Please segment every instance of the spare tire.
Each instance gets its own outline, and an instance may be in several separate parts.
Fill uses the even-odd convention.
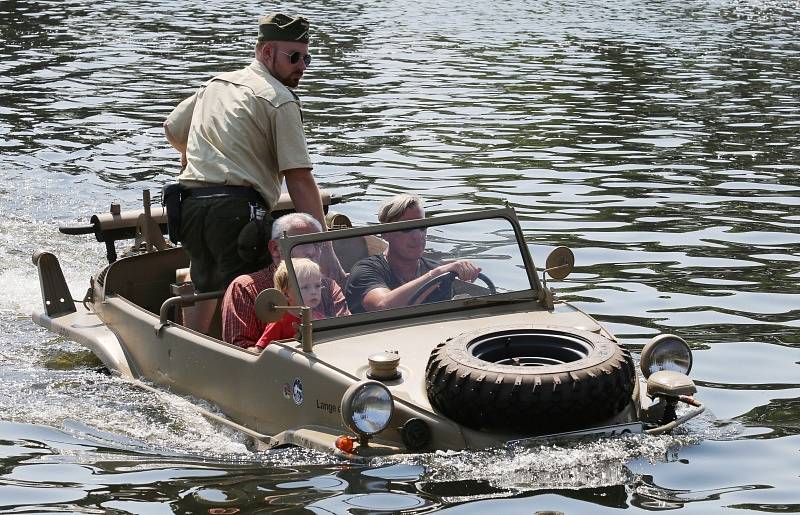
[[[516,325],[488,328],[461,334],[440,344],[433,350],[426,369],[426,386],[428,397],[433,407],[448,418],[470,428],[530,435],[536,435],[587,428],[607,420],[620,412],[631,402],[636,382],[634,363],[629,352],[605,337],[586,331],[527,325]]]

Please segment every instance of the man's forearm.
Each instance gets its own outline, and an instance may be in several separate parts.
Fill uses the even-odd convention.
[[[177,150],[183,154],[185,154],[187,146],[185,142],[180,141],[173,135],[166,121],[163,126],[166,138],[171,145]]]
[[[187,157],[186,153],[187,147],[186,143],[181,142],[173,135],[169,129],[168,124],[165,122],[163,126],[164,128],[166,138],[171,145],[177,150],[179,151],[181,158],[181,168],[182,170],[186,167],[187,163]]]
[[[295,211],[309,214],[319,221],[323,231],[327,230],[324,212],[318,187],[310,169],[297,169],[285,172],[287,189],[294,205]],[[319,262],[323,274],[343,284],[346,279],[346,273],[343,269],[329,241],[324,248]]]
[[[434,277],[432,270],[392,290],[385,288],[376,288],[366,293],[362,301],[364,306],[368,311],[389,309],[407,306],[409,300],[415,292],[421,288],[426,282]],[[423,301],[428,296],[426,295],[422,297]]]
[[[310,169],[295,169],[285,171],[285,177],[287,190],[294,206],[296,212],[301,212],[308,213],[320,222],[323,231],[326,231],[326,225],[324,212],[318,187]]]

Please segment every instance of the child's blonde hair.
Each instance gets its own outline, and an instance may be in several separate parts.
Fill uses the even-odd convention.
[[[321,272],[319,265],[313,261],[307,258],[292,258],[292,266],[299,282],[315,275],[320,276]],[[278,267],[274,275],[274,283],[275,287],[285,293],[287,292],[289,287],[288,280],[288,271],[285,260]]]

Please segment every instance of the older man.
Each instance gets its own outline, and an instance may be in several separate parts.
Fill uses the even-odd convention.
[[[406,306],[414,293],[426,282],[434,277],[450,272],[455,272],[461,280],[473,282],[482,270],[467,260],[460,260],[446,264],[442,264],[422,256],[426,245],[426,232],[423,228],[400,231],[386,232],[381,235],[389,244],[386,254],[367,257],[357,262],[352,268],[347,287],[346,296],[351,312],[355,313]],[[381,223],[419,219],[424,218],[425,214],[421,200],[416,195],[402,194],[390,199],[381,206],[378,218]],[[430,302],[449,299],[449,292],[435,291],[425,298],[425,302]]]
[[[254,273],[238,276],[227,288],[222,305],[223,341],[246,348],[254,347],[263,333],[265,325],[256,315],[254,309],[256,296],[263,290],[274,287],[274,273],[282,259],[278,240],[284,233],[290,236],[320,232],[322,227],[317,220],[305,213],[292,213],[277,219],[272,226],[272,236],[267,246],[273,262],[267,267]],[[327,277],[322,277],[322,299],[320,305],[322,311],[340,316],[350,315],[342,290],[335,281]],[[304,257],[319,262],[321,244],[307,244],[293,248],[291,256],[295,258]]]
[[[269,238],[269,212],[278,200],[284,179],[296,211],[309,213],[324,225],[324,214],[304,136],[300,100],[290,88],[296,88],[312,57],[308,54],[309,22],[303,18],[274,13],[260,18],[258,41],[255,48],[255,60],[246,68],[214,77],[174,109],[163,125],[167,139],[181,154],[182,172],[178,178],[181,189],[181,208],[180,239],[191,259],[191,276],[198,291],[213,291],[223,289],[238,275],[255,271],[264,266],[265,252],[257,247]],[[257,230],[242,230],[248,226]]]

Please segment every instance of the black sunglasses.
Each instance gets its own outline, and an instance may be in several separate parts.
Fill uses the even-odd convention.
[[[290,64],[297,64],[301,57],[306,67],[310,66],[311,59],[311,55],[307,54],[302,54],[298,51],[293,52],[289,53],[278,49],[275,49],[279,52],[289,57]]]

